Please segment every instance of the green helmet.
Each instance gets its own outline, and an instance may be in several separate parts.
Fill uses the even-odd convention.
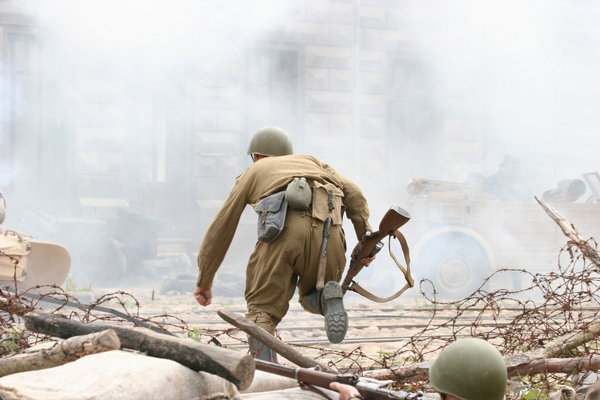
[[[455,341],[445,348],[431,366],[429,370],[429,380],[432,387],[440,393],[450,394],[463,400],[504,400],[507,383],[507,370],[503,357],[495,347],[486,341],[478,338],[468,338]]]
[[[293,154],[293,147],[289,135],[282,129],[276,126],[267,126],[260,129],[253,135],[246,153],[247,155],[256,154],[267,156],[281,156]]]

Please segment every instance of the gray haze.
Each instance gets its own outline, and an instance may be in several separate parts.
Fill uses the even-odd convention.
[[[537,196],[566,178],[580,178],[582,173],[598,171],[600,130],[600,5],[590,1],[425,1],[419,0],[399,2],[398,21],[387,21],[398,33],[391,36],[405,47],[381,44],[387,52],[418,55],[420,61],[416,66],[425,95],[424,108],[414,102],[409,115],[426,129],[429,122],[451,142],[442,145],[440,135],[401,136],[391,129],[394,109],[384,110],[383,136],[363,131],[360,92],[369,76],[358,76],[358,63],[369,59],[371,53],[361,48],[378,40],[363,28],[380,17],[379,1],[350,2],[217,0],[211,1],[100,1],[3,2],[5,7],[24,6],[39,25],[36,29],[52,51],[46,54],[55,59],[46,77],[80,74],[87,69],[106,78],[106,85],[121,85],[130,102],[139,105],[136,116],[108,110],[101,117],[85,110],[74,110],[81,125],[88,118],[111,118],[139,128],[132,137],[121,136],[131,131],[117,130],[115,140],[144,149],[144,128],[169,141],[169,134],[155,126],[148,97],[158,94],[184,110],[190,91],[209,105],[213,100],[213,92],[180,86],[176,77],[192,73],[197,81],[216,79],[224,91],[241,84],[253,71],[240,73],[238,59],[243,59],[249,50],[263,47],[267,43],[301,49],[303,44],[287,33],[307,15],[322,13],[324,19],[344,18],[332,11],[339,5],[353,15],[344,27],[356,39],[349,63],[354,87],[343,89],[354,94],[353,110],[343,117],[350,120],[350,131],[320,130],[301,114],[296,120],[285,117],[285,111],[265,115],[269,118],[252,118],[243,113],[260,113],[265,99],[251,90],[244,91],[244,104],[252,105],[240,113],[221,111],[218,117],[219,130],[226,131],[207,140],[217,148],[232,136],[240,141],[226,178],[215,181],[200,191],[217,193],[206,201],[222,200],[234,183],[234,177],[251,164],[243,155],[248,139],[258,127],[279,124],[291,134],[297,153],[314,154],[361,184],[372,206],[373,226],[392,203],[406,204],[405,182],[412,177],[463,182],[471,171],[491,176],[506,153],[522,158],[522,170]],[[31,194],[19,190],[19,161],[2,165],[1,187],[10,188],[14,198],[65,217],[64,201]],[[192,247],[197,248],[216,207],[180,220],[175,225],[191,238]],[[254,243],[252,228],[239,231],[225,264],[242,267]],[[139,157],[117,161],[122,164],[141,163],[141,181],[164,181],[167,174],[159,154],[155,169],[143,167],[150,148]],[[307,97],[294,91],[279,93],[281,102],[301,108]],[[72,187],[73,182],[64,182],[64,177],[45,172],[44,179],[57,179],[56,187]],[[188,196],[191,203],[205,201],[201,194],[181,191],[173,196]],[[249,208],[242,219],[251,227],[254,216]],[[350,248],[356,241],[351,226],[346,227]],[[65,88],[65,102],[78,94]],[[19,102],[17,87],[16,113],[28,105]],[[389,78],[385,78],[382,90],[389,96]],[[77,70],[62,71],[76,60]],[[327,148],[314,146],[318,142],[335,144]],[[309,81],[300,68],[299,82]],[[583,203],[591,193],[589,189],[578,201]],[[99,81],[97,91],[108,89]],[[390,85],[403,91],[401,82]]]

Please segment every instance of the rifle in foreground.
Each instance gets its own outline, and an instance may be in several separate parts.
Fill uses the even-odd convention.
[[[398,229],[409,221],[411,217],[410,213],[396,204],[395,204],[386,212],[379,225],[379,230],[375,232],[367,232],[362,239],[352,256],[348,270],[342,285],[344,293],[348,290],[352,290],[353,279],[360,271],[364,266],[361,259],[372,257],[379,252],[383,246],[382,240],[386,237],[394,234]]]
[[[356,387],[362,396],[369,400],[391,399],[408,400],[418,399],[424,394],[420,391],[415,393],[409,393],[402,391],[393,391],[385,389],[374,383],[363,381],[356,374],[352,375],[342,375],[318,371],[311,369],[292,367],[266,361],[255,359],[255,369],[294,379],[299,383],[315,386],[331,390],[328,385],[332,382],[338,382]]]

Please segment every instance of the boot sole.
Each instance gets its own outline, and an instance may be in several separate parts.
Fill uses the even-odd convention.
[[[336,281],[329,281],[325,286],[322,293],[325,301],[325,328],[328,339],[331,343],[341,343],[345,337],[348,327],[348,316],[344,308],[343,301],[343,292],[341,287]]]

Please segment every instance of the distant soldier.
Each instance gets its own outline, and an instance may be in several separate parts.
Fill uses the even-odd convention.
[[[557,188],[545,191],[542,196],[542,200],[548,202],[574,202],[580,198],[585,193],[587,188],[584,182],[579,179],[564,179],[559,182]]]
[[[503,358],[499,351],[492,345],[484,340],[476,338],[458,339],[446,347],[432,364],[429,370],[429,380],[431,385],[441,396],[443,400],[504,400],[507,383],[507,369]],[[330,388],[339,392],[339,400],[346,400],[354,398],[363,399],[355,387],[334,382],[330,384]]]
[[[499,170],[493,175],[486,178],[482,183],[490,187],[489,193],[502,201],[532,201],[532,193],[528,183],[525,179],[520,170],[521,162],[519,158],[511,155],[505,155],[504,160],[499,166]]]
[[[367,202],[360,189],[353,181],[340,175],[330,166],[311,156],[293,154],[291,141],[287,133],[279,127],[270,126],[259,129],[252,138],[247,152],[254,162],[245,172],[238,176],[229,196],[211,223],[199,249],[198,259],[199,273],[193,297],[203,306],[211,304],[213,279],[223,260],[233,239],[239,219],[246,205],[252,205],[258,214],[258,240],[247,265],[245,295],[248,311],[245,317],[271,333],[287,312],[297,286],[301,305],[309,312],[324,315],[327,337],[333,344],[344,340],[348,325],[348,317],[343,305],[343,294],[340,283],[346,262],[346,244],[342,221],[344,214],[352,221],[357,238],[361,239],[366,232],[372,230],[368,222],[369,212]],[[326,258],[324,287],[318,291],[316,287],[322,243],[326,235],[328,239]],[[274,352],[261,344],[251,348],[256,358],[274,361]],[[327,219],[332,221],[328,232],[324,227]],[[367,266],[373,258],[360,260]]]

